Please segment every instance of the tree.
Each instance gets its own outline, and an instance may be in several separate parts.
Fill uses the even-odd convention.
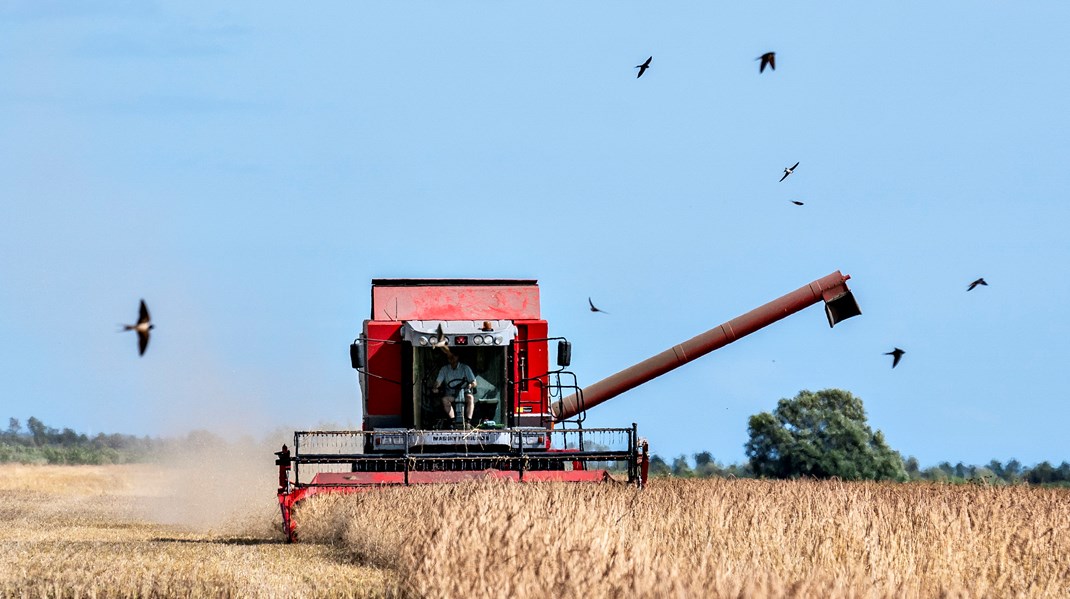
[[[1019,482],[1023,475],[1023,471],[1022,464],[1016,459],[1012,459],[1004,466],[1004,477],[1008,482],[1013,483]]]
[[[1058,482],[1070,482],[1070,463],[1063,461],[1060,465],[1056,471],[1056,475],[1055,480]]]
[[[922,478],[922,473],[920,470],[920,464],[916,457],[912,456],[909,456],[904,463],[905,470],[910,480],[918,480]]]
[[[693,455],[695,462],[697,468],[705,467],[713,463],[714,459],[711,452],[707,451],[703,451]]]
[[[708,478],[722,475],[722,468],[709,451],[705,451],[694,454],[695,465],[694,476],[701,478]]]
[[[991,471],[995,477],[1005,480],[1005,475],[1004,468],[1001,462],[997,460],[993,459],[988,463],[987,469]]]
[[[1054,482],[1056,475],[1056,470],[1047,460],[1034,466],[1026,475],[1026,479],[1032,484],[1044,484]]]
[[[954,476],[959,479],[965,479],[969,478],[968,470],[967,469],[963,462],[960,461],[955,465],[954,470]]]
[[[821,478],[838,477],[844,479],[884,479],[907,480],[907,476],[901,455],[889,448],[881,431],[873,432],[868,425],[861,399],[844,390],[827,389],[814,393],[803,389],[794,399],[781,399],[773,413],[764,412],[750,417],[748,429],[750,438],[745,447],[751,468],[757,475],[778,478],[791,478],[806,476]]]
[[[667,476],[672,473],[670,468],[663,458],[655,454],[651,456],[650,460],[649,471],[649,476]]]
[[[673,476],[680,477],[692,477],[694,474],[689,464],[685,455],[681,455],[673,460],[672,471]]]
[[[33,438],[34,445],[39,446],[45,445],[48,441],[47,436],[47,428],[41,421],[36,418],[31,416],[27,422],[27,426]]]

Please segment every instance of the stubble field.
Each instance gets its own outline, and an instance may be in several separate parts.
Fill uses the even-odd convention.
[[[332,597],[336,596],[477,597],[1037,597],[1070,596],[1070,491],[1040,488],[747,480],[654,480],[644,492],[622,485],[581,485],[486,483],[404,489],[311,500],[297,514],[302,544],[282,544],[269,469],[259,485],[239,480],[230,494],[213,493],[212,486],[228,480],[153,466],[65,467],[0,465],[0,536],[0,595],[19,597]]]

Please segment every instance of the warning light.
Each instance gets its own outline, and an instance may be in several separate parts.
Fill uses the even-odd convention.
[[[454,345],[467,345],[468,341],[468,337],[463,335],[459,335],[454,337]]]

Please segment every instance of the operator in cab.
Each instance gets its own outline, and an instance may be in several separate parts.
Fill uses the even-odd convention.
[[[445,384],[445,392],[442,398],[443,406],[450,421],[455,421],[454,403],[457,393],[464,392],[465,408],[463,425],[465,429],[470,428],[475,404],[472,391],[476,385],[476,379],[470,367],[462,363],[456,355],[446,349],[448,364],[442,366],[439,371],[433,389],[437,393],[442,385]]]

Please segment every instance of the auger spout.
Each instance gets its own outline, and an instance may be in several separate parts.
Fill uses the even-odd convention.
[[[830,327],[848,318],[862,314],[846,282],[851,277],[836,271],[796,290],[643,361],[582,389],[580,393],[567,396],[552,405],[554,416],[559,421],[575,416],[584,410],[589,409],[717,349],[823,300]]]

